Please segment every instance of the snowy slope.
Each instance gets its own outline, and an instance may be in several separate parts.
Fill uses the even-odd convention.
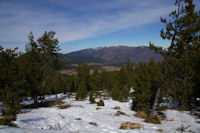
[[[200,132],[200,123],[195,122],[198,121],[186,111],[182,112],[173,110],[169,110],[165,111],[167,119],[161,122],[163,123],[158,125],[142,122],[145,121],[132,115],[136,112],[130,110],[130,103],[126,102],[123,103],[111,100],[104,100],[105,106],[99,108],[101,109],[96,109],[98,105],[94,104],[89,104],[88,98],[84,101],[75,101],[74,98],[67,98],[63,100],[66,104],[72,105],[72,107],[65,109],[58,109],[56,106],[52,107],[33,109],[30,112],[22,114],[18,114],[15,122],[20,128],[17,129],[13,128],[4,127],[0,126],[0,133],[5,132],[11,133],[12,131],[31,132],[37,132],[41,133],[45,132],[49,133],[55,132],[54,130],[47,130],[50,129],[61,129],[56,132],[75,132],[84,133],[92,132],[97,133],[95,132],[102,133],[121,133],[119,132],[126,133],[158,133],[157,129],[163,129],[167,133],[172,133],[179,132],[175,129],[182,127],[187,127],[186,132],[192,131],[197,133]],[[125,130],[119,129],[121,123],[127,121],[144,124],[144,127],[140,129]],[[122,109],[119,110],[127,114],[125,115],[115,116],[114,114],[118,111],[112,108],[118,106]],[[88,123],[91,122],[95,122],[98,126],[94,126]],[[44,128],[46,130],[40,130]]]

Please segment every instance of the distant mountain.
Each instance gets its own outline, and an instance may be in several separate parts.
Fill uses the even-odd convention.
[[[102,62],[111,63],[124,63],[129,57],[131,61],[131,62],[136,63],[136,64],[142,61],[147,63],[152,57],[155,61],[161,61],[162,59],[161,55],[158,54],[151,50],[150,49],[149,47],[143,46],[139,47],[121,46],[114,46],[112,47],[101,47],[93,49],[94,48],[85,49],[78,51],[69,53],[64,55],[72,60],[75,59],[81,60],[81,62],[84,62],[85,59],[86,61],[96,62],[94,61],[98,62],[98,61],[102,63]]]

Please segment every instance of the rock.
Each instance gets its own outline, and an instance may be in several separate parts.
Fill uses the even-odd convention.
[[[113,109],[119,110],[122,109],[118,106],[114,107]]]
[[[83,120],[80,118],[75,118],[75,120]]]
[[[104,106],[104,102],[101,98],[101,100],[98,101],[100,102],[97,102],[97,106]]]
[[[157,129],[157,131],[162,132],[163,132],[163,129]]]
[[[145,125],[142,124],[129,122],[125,122],[121,123],[120,129],[137,129],[142,127]]]
[[[90,122],[88,123],[94,126],[97,126],[97,123],[93,122]]]
[[[115,116],[126,115],[125,113],[121,111],[117,111],[115,114]]]

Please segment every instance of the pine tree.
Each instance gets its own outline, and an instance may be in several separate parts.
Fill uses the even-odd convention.
[[[76,96],[76,100],[84,100],[82,99],[86,98],[87,94],[87,88],[84,82],[85,81],[79,81],[79,83]]]
[[[171,44],[167,50],[162,50],[162,48],[155,47],[150,44],[151,47],[162,54],[164,58],[164,74],[166,78],[166,82],[163,83],[163,86],[170,89],[169,91],[175,100],[179,101],[181,106],[189,105],[191,102],[192,95],[198,87],[196,86],[198,83],[198,76],[195,74],[199,72],[197,66],[199,66],[199,54],[197,54],[199,50],[199,38],[200,22],[199,24],[200,13],[195,11],[195,6],[192,0],[176,0],[175,5],[177,6],[177,10],[175,10],[169,14],[169,20],[161,18],[161,21],[166,24],[166,31],[161,30],[161,36],[163,39],[167,39],[171,41]],[[169,84],[169,80],[170,82],[172,84]],[[170,88],[175,88],[171,90]]]
[[[148,112],[150,108],[150,101],[152,96],[151,89],[151,77],[149,73],[147,65],[143,63],[139,63],[137,67],[135,69],[133,77],[134,80],[133,85],[134,93],[132,95],[132,101],[133,99],[132,107],[133,109],[138,110],[146,111]]]
[[[24,78],[24,76],[20,68],[20,63],[17,57],[18,57],[18,53],[15,51],[18,49],[10,50],[12,49],[8,49],[4,50],[0,45],[0,82],[1,80],[0,87],[1,94],[0,98],[2,101],[6,106],[6,110],[4,114],[8,116],[11,115],[15,116],[19,108],[19,104],[22,98],[22,94],[24,93],[24,88],[26,81]]]
[[[91,104],[97,103],[95,101],[95,99],[93,95],[94,94],[93,91],[90,91],[89,100]]]
[[[95,68],[93,72],[90,76],[89,81],[89,85],[92,90],[93,90],[97,95],[99,90],[100,91],[102,86],[101,77],[101,75],[99,73],[97,68]]]
[[[81,79],[77,81],[79,81],[83,82],[87,88],[88,91],[89,89],[89,69],[87,64],[84,64],[80,65],[80,63],[77,69],[77,73],[78,79]]]
[[[26,46],[26,52],[23,56],[25,66],[24,67],[24,71],[26,76],[27,82],[27,86],[25,86],[29,89],[28,91],[30,96],[34,99],[34,103],[37,103],[38,97],[41,93],[42,89],[41,91],[42,72],[41,70],[42,62],[40,52],[40,48],[39,50],[37,42],[34,41],[34,37],[32,32],[28,37],[29,37],[29,41],[27,45]]]
[[[42,66],[43,78],[43,91],[45,91],[45,87],[47,83],[45,83],[45,79],[48,77],[53,77],[53,76],[62,65],[62,62],[60,62],[59,57],[60,56],[59,52],[60,50],[58,44],[58,39],[53,37],[55,37],[55,32],[53,31],[48,31],[50,32],[45,31],[45,33],[40,37],[37,40],[39,46],[41,51]],[[57,92],[57,86],[55,80],[53,81],[54,85],[54,91]],[[56,98],[57,100],[57,96],[56,94]]]

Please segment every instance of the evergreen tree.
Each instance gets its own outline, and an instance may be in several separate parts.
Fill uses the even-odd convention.
[[[20,63],[17,57],[18,57],[18,53],[15,51],[18,49],[10,50],[12,49],[8,49],[4,50],[0,45],[0,82],[1,80],[0,87],[1,94],[0,98],[2,101],[6,106],[6,110],[4,114],[5,115],[11,115],[15,116],[19,108],[19,104],[22,98],[22,93],[24,93],[24,86],[26,82],[26,81],[22,72],[21,71],[20,66],[21,68]]]
[[[38,47],[38,46],[37,42],[34,41],[34,37],[32,32],[28,37],[29,37],[29,41],[27,45],[26,46],[26,52],[23,56],[24,64],[24,70],[26,77],[27,81],[27,85],[29,96],[30,96],[34,99],[34,103],[37,103],[38,97],[41,93],[42,90],[41,89],[42,71],[41,69],[42,63],[41,57],[40,50]]]
[[[164,62],[164,74],[167,79],[163,84],[163,86],[169,88],[169,90],[169,91],[175,100],[179,101],[181,106],[189,105],[192,100],[192,94],[194,94],[198,84],[198,76],[195,75],[199,73],[197,66],[199,66],[199,53],[198,55],[199,47],[199,38],[200,22],[199,24],[200,13],[195,11],[195,6],[192,0],[176,0],[175,5],[177,6],[177,10],[174,11],[169,14],[169,20],[161,18],[161,21],[166,24],[166,31],[161,30],[161,36],[163,39],[167,39],[171,41],[171,44],[167,50],[162,50],[162,48],[155,47],[151,43],[150,45],[154,50],[158,51],[163,55],[164,59],[163,64]],[[175,89],[170,89],[169,85],[173,87],[170,87]],[[171,83],[171,85],[169,84],[169,80]]]
[[[45,31],[45,33],[40,37],[37,40],[39,46],[41,51],[42,67],[41,66],[42,72],[43,80],[43,90],[45,93],[45,87],[47,83],[45,83],[45,79],[48,77],[53,77],[53,76],[62,65],[62,62],[60,62],[59,57],[60,56],[59,52],[60,50],[58,44],[58,39],[53,37],[55,37],[55,32],[53,31],[48,31],[50,32]],[[55,80],[53,80],[53,81],[55,92],[57,92],[57,86]],[[57,94],[56,97],[57,99]]]
[[[95,68],[93,72],[90,76],[89,81],[89,85],[92,90],[93,90],[97,95],[99,90],[100,91],[102,86],[101,77],[101,75],[99,73],[97,68]]]
[[[115,84],[113,84],[113,87],[111,91],[111,96],[113,100],[116,100],[121,101],[122,99],[121,98],[120,91],[119,87]]]
[[[81,64],[83,65],[79,65],[77,71],[77,75],[79,80],[77,81],[80,81],[84,83],[87,88],[88,91],[89,89],[89,69],[87,64]]]
[[[95,99],[93,95],[94,94],[93,91],[90,91],[89,100],[91,104],[94,104],[95,103]]]
[[[134,80],[133,85],[134,93],[132,95],[133,102],[132,104],[132,108],[138,110],[149,111],[151,104],[150,106],[150,101],[152,96],[151,89],[151,77],[149,73],[147,65],[143,63],[139,63],[137,67],[135,69],[133,77]]]
[[[84,100],[82,99],[86,98],[87,94],[87,88],[84,82],[85,81],[80,81],[78,87],[76,96],[76,100]]]

